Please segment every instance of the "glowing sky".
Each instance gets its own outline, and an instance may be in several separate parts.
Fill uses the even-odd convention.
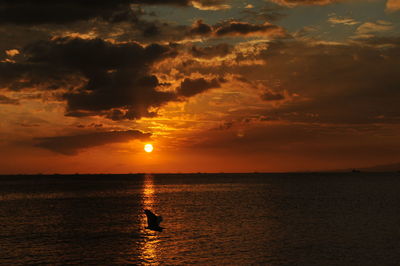
[[[400,162],[400,0],[272,0],[245,1],[231,0],[95,0],[24,0],[12,1],[0,0],[0,174],[17,173],[90,173],[297,171],[338,169]],[[147,154],[142,147],[149,142],[156,148]]]

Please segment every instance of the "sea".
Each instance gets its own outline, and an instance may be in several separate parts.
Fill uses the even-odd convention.
[[[355,173],[314,173],[184,174],[73,175],[0,176],[0,265],[221,265],[400,265],[400,173]],[[163,232],[157,232],[146,229],[145,208],[163,217]]]

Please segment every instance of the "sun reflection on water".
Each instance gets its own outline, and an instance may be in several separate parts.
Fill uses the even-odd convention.
[[[158,255],[158,251],[159,237],[156,232],[154,232],[144,229],[147,225],[147,221],[146,217],[143,212],[140,217],[141,217],[141,230],[140,228],[141,233],[144,237],[141,244],[140,253],[140,258],[143,262],[150,263],[159,263]],[[154,210],[155,199],[154,176],[150,174],[146,174],[144,178],[142,197],[142,210],[147,209]]]

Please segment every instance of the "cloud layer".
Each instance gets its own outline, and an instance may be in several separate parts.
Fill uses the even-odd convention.
[[[90,133],[84,134],[61,136],[38,138],[36,140],[38,143],[35,145],[38,147],[47,149],[52,151],[58,153],[66,155],[72,155],[76,154],[81,150],[103,145],[107,144],[116,143],[128,142],[136,139],[141,140],[145,140],[149,138],[151,134],[135,130],[130,130],[126,131],[121,131],[99,132]]]
[[[42,0],[34,1],[30,0],[14,1],[0,0],[0,23],[28,24],[63,23],[69,23],[82,20],[86,20],[96,18],[100,18],[112,22],[116,22],[135,19],[135,15],[128,6],[133,2],[129,0],[119,0],[113,1],[101,0],[97,1],[83,0],[68,0],[52,1]]]
[[[191,6],[199,9],[210,10],[216,10],[225,9],[231,7],[223,0],[138,0],[100,0],[96,1],[88,0],[61,0],[57,1],[41,0],[28,0],[14,1],[0,0],[0,24],[6,24],[10,23],[23,25],[46,24],[56,24],[69,23],[93,19],[101,19],[112,23],[126,21],[137,22],[137,13],[131,8],[132,4],[141,5],[161,5],[184,6]]]
[[[304,5],[326,5],[341,1],[345,1],[343,0],[269,0],[283,6],[292,7],[294,7]]]
[[[220,37],[224,37],[228,36],[232,37],[239,36],[261,36],[282,37],[286,36],[285,30],[283,28],[273,24],[266,22],[262,24],[255,24],[247,22],[235,21],[228,21],[212,26],[205,23],[201,20],[196,20],[189,31],[189,35]]]
[[[38,86],[48,90],[62,88],[69,90],[62,97],[67,103],[67,115],[74,116],[103,115],[117,120],[122,119],[134,119],[146,116],[154,116],[147,110],[151,107],[158,107],[167,102],[176,99],[173,93],[158,91],[159,82],[156,76],[149,73],[150,66],[154,63],[165,58],[175,56],[175,52],[171,47],[154,44],[143,46],[135,42],[124,44],[116,44],[99,39],[60,38],[48,41],[42,41],[31,44],[24,49],[25,61],[18,63],[0,63],[0,79],[3,84],[14,90]],[[73,89],[67,87],[76,84]]]

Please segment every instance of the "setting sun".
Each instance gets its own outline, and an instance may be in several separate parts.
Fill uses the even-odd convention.
[[[144,146],[144,150],[148,153],[151,153],[153,150],[153,145],[151,144],[147,144]]]

